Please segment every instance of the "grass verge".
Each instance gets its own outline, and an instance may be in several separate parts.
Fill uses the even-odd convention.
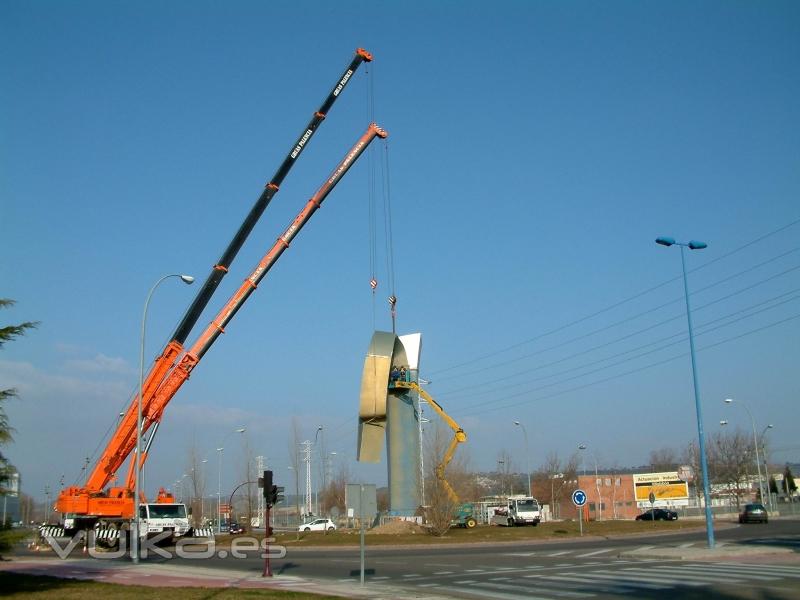
[[[157,587],[120,585],[90,581],[40,576],[0,571],[0,593],[4,598],[32,600],[84,600],[88,598],[98,598],[120,600],[139,600],[143,598],[170,598],[170,600],[232,600],[241,598],[285,600],[320,600],[338,598],[333,596],[327,596],[296,592],[234,588]]]
[[[546,540],[575,538],[581,534],[577,520],[541,524],[536,527],[519,527],[479,526],[473,529],[451,528],[444,537],[435,537],[424,533],[387,535],[371,534],[366,535],[366,544],[370,546],[391,545],[432,545],[470,543],[540,541]],[[677,531],[702,527],[702,522],[681,520],[668,522],[611,521],[583,523],[583,535],[605,537],[622,535],[643,534]],[[314,532],[300,533],[276,533],[276,543],[287,547],[320,546],[347,546],[359,544],[359,531],[338,530],[332,533]]]

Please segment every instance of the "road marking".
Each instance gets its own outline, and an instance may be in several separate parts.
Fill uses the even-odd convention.
[[[749,579],[768,581],[772,581],[781,578],[777,576],[772,576],[758,575],[754,573],[744,573],[741,569],[733,568],[726,568],[721,565],[718,566],[683,565],[679,568],[671,567],[662,567],[658,570],[678,571],[680,573],[686,572],[704,574],[709,574],[713,576],[719,576],[720,574],[731,575],[735,577],[746,577]]]
[[[548,580],[561,581],[568,583],[572,585],[577,585],[579,590],[585,586],[590,585],[593,590],[616,594],[626,593],[630,592],[632,587],[646,588],[647,586],[643,584],[627,584],[617,579],[612,582],[604,580],[599,581],[587,575],[588,579],[579,577],[574,574],[569,574],[564,576],[553,576],[547,577]],[[668,589],[666,585],[660,589]]]
[[[417,584],[417,587],[424,587],[422,588],[431,587],[436,587],[440,585],[441,584],[435,583],[428,583],[424,584]]]
[[[493,578],[489,578],[489,581],[506,581],[512,579],[509,577],[497,577]]]
[[[566,550],[564,551],[560,551],[545,555],[549,557],[554,557],[559,556],[570,553],[572,551],[570,550]]]
[[[654,574],[652,570],[642,569],[623,569],[624,572],[636,574],[647,577],[661,578],[666,582],[671,582],[675,585],[688,585],[693,581],[700,585],[708,585],[720,583],[719,574],[710,574],[704,576],[700,574],[696,575],[687,574],[679,569],[675,572],[674,577],[669,578],[662,578],[661,573],[664,572],[669,577],[676,570],[665,567],[659,567],[658,571]],[[744,583],[743,580],[726,578],[724,583]]]
[[[463,572],[472,573],[484,573],[487,571],[484,569],[467,569]]]
[[[472,584],[477,582],[474,580],[461,580],[463,581],[459,581],[453,582],[460,585],[467,585]]]
[[[403,574],[402,577],[407,578],[414,578],[421,577],[421,575],[419,574]]]
[[[525,557],[535,556],[534,555],[536,554],[533,552],[526,552],[522,553],[507,553],[503,554],[506,556]]]
[[[373,576],[368,578],[371,580],[384,580],[389,579],[392,577],[386,576]]]
[[[751,572],[756,573],[780,575],[786,577],[800,577],[800,569],[795,567],[774,565],[755,565],[747,564],[732,563],[724,565],[719,565],[719,567],[732,570],[737,574],[743,574]],[[692,565],[695,566],[703,566],[701,565]]]
[[[453,571],[440,571],[438,572],[434,572],[431,574],[436,575],[448,575],[453,574]]]
[[[691,547],[696,543],[694,542],[687,542],[689,543],[687,543],[682,544],[676,547],[680,548],[687,548]]]
[[[527,594],[529,593],[530,589],[524,586],[508,584],[499,584],[481,583],[483,582],[474,584],[474,587],[481,587],[496,588],[501,590],[516,591],[521,591],[525,593],[525,598],[531,598]],[[574,592],[562,590],[554,590],[548,589],[546,593],[561,597],[578,598],[582,598],[595,596],[596,594],[589,592]],[[536,590],[540,593],[544,590]]]
[[[577,557],[575,558],[584,558],[597,555],[600,554],[611,551],[612,549],[610,548],[608,549],[603,549],[583,554],[575,556]]]
[[[655,548],[655,546],[651,545],[645,545],[647,546],[642,546],[632,551],[635,552],[639,552],[649,550]]]
[[[497,590],[490,590],[485,591],[471,587],[467,593],[474,596],[480,596],[494,600],[498,599],[503,600],[552,600],[552,598],[537,596],[533,596],[528,594],[522,595],[504,593]]]
[[[670,586],[663,584],[655,584],[642,581],[635,581],[625,578],[621,578],[615,575],[595,573],[589,574],[570,573],[566,575],[576,578],[585,579],[590,582],[597,579],[612,581],[620,585],[628,587],[638,587],[646,589],[658,590],[669,589]],[[626,581],[630,581],[630,583],[625,583]]]

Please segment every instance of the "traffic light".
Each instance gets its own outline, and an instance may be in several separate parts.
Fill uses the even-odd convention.
[[[273,506],[280,502],[284,500],[284,486],[278,486],[272,485],[270,495],[268,498],[268,503]]]
[[[273,487],[273,472],[270,470],[263,471],[263,476],[260,481],[262,489],[263,496],[267,502],[271,502],[271,495]]]

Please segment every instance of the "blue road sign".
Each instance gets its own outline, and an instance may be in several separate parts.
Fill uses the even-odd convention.
[[[587,496],[585,492],[580,489],[576,489],[572,494],[572,500],[575,506],[580,507],[586,504]]]

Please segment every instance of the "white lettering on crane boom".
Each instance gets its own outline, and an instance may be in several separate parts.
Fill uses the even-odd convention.
[[[308,129],[303,135],[294,149],[291,153],[291,158],[296,158],[303,148],[303,147],[313,133],[312,129]]]
[[[333,95],[337,97],[338,95],[346,84],[353,73],[353,69],[349,69],[344,75],[335,89],[334,88]]]

